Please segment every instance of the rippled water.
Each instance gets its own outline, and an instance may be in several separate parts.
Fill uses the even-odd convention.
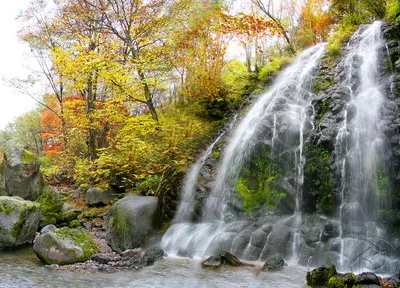
[[[222,268],[218,270],[209,270],[201,268],[199,262],[185,259],[167,259],[157,262],[152,266],[136,271],[132,271],[106,274],[96,273],[75,273],[52,270],[43,266],[30,249],[25,249],[17,252],[1,252],[0,257],[0,287],[4,288],[29,287],[70,287],[76,288],[83,287],[87,288],[116,287],[148,287],[157,288],[178,287],[182,288],[187,287],[253,287],[283,287],[287,288],[296,287],[305,287],[305,276],[308,268],[296,266],[287,266],[284,270],[276,272],[257,272],[250,267],[240,268]]]

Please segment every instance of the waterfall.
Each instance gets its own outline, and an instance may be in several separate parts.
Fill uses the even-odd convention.
[[[379,64],[379,49],[385,46],[381,30],[382,23],[378,21],[360,29],[352,36],[346,49],[347,54],[344,60],[346,79],[342,84],[348,87],[351,96],[346,107],[351,107],[357,111],[352,118],[348,119],[348,108],[345,112],[344,120],[336,139],[335,151],[336,155],[336,164],[338,168],[341,185],[341,189],[339,217],[341,223],[340,244],[340,253],[339,270],[347,271],[351,270],[356,272],[365,271],[386,271],[393,261],[384,255],[370,259],[366,254],[363,260],[359,255],[367,253],[372,249],[377,253],[387,252],[386,243],[383,230],[378,228],[377,221],[377,211],[382,208],[379,194],[381,193],[378,181],[380,170],[385,169],[387,156],[385,137],[379,127],[379,123],[381,115],[380,110],[385,98],[380,88],[378,68]],[[370,263],[366,263],[367,258]]]
[[[206,202],[201,224],[185,223],[177,223],[171,226],[162,239],[161,246],[170,254],[179,256],[200,258],[210,255],[215,251],[220,250],[234,251],[243,233],[249,227],[249,222],[234,211],[244,207],[236,207],[230,199],[235,198],[235,185],[242,169],[260,143],[274,147],[270,154],[276,154],[278,159],[289,149],[296,159],[295,170],[297,180],[294,189],[293,202],[297,203],[292,215],[280,225],[290,225],[292,216],[296,219],[294,227],[290,227],[289,235],[292,235],[293,248],[291,253],[297,253],[300,236],[295,230],[300,225],[301,219],[300,203],[301,199],[302,174],[304,165],[303,146],[304,128],[313,127],[312,120],[311,89],[312,76],[320,58],[323,54],[325,45],[320,44],[305,51],[296,58],[294,62],[282,71],[270,89],[259,97],[234,130],[222,155],[217,174],[210,194]],[[211,150],[207,151],[193,167],[188,175],[183,193],[183,199],[176,218],[180,221],[190,218],[190,205],[193,201],[193,195],[199,167]],[[255,260],[262,257],[263,247],[253,247],[252,244],[256,238],[249,235],[249,239],[244,246],[251,246],[240,252],[243,257]],[[288,141],[295,143],[293,149],[282,144]],[[277,125],[285,125],[286,129],[278,131]],[[265,228],[269,232],[272,225],[268,224]],[[261,246],[266,246],[266,237]]]
[[[330,68],[322,62],[326,44],[319,44],[304,51],[287,67],[282,71],[268,90],[260,95],[238,122],[237,127],[220,136],[202,155],[188,173],[176,219],[162,238],[161,245],[169,255],[201,259],[222,251],[228,251],[240,258],[250,261],[263,261],[276,254],[281,254],[289,263],[311,266],[335,264],[339,271],[389,273],[397,271],[398,260],[393,257],[393,249],[380,222],[379,213],[388,209],[391,190],[390,160],[391,156],[387,135],[399,120],[397,104],[385,95],[388,89],[382,89],[382,59],[387,53],[381,30],[382,23],[378,21],[370,25],[363,25],[355,32],[344,49],[342,57],[333,71],[334,76],[325,74]],[[195,198],[200,172],[212,153],[213,148],[223,137],[226,145],[207,185],[209,194],[203,196],[202,209],[196,210],[196,224],[193,220]],[[318,94],[314,94],[315,81],[321,71],[324,81],[329,81],[331,86]],[[383,119],[385,113],[389,108],[392,114]]]

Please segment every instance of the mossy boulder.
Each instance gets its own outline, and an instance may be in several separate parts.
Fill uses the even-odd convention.
[[[5,191],[8,196],[17,196],[33,201],[37,199],[42,193],[44,185],[43,177],[40,171],[40,161],[34,154],[21,147],[16,140],[11,140],[5,143],[4,160],[4,173]]]
[[[40,197],[36,201],[41,205],[42,211],[42,215],[40,224],[42,228],[43,227],[49,224],[56,224],[63,206],[66,200],[66,195],[58,191],[51,187],[46,187]]]
[[[319,287],[327,287],[328,285],[329,280],[336,275],[337,275],[337,271],[333,265],[329,267],[324,267],[324,266],[316,268],[310,272],[307,272],[306,278],[308,286],[316,288]]]
[[[356,281],[356,277],[355,274],[351,273],[347,273],[343,274],[338,274],[330,278],[328,282],[328,288],[352,288]]]
[[[27,201],[19,197],[0,196],[0,247],[16,247],[23,244],[32,243],[35,237],[39,224],[41,213],[41,209],[38,203]]]
[[[99,250],[96,246],[93,240],[84,230],[68,228],[56,228],[44,233],[39,236],[34,244],[33,248],[38,258],[47,264],[57,264],[61,265],[87,261],[94,254],[99,252]]]
[[[130,249],[137,248],[143,246],[153,230],[153,226],[157,215],[157,198],[150,196],[138,196],[130,195],[121,199],[114,204],[109,212],[106,223],[106,240],[108,244],[114,250],[120,252]]]

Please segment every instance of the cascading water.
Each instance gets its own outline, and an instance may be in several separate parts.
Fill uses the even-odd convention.
[[[390,157],[387,140],[380,125],[390,125],[397,116],[382,121],[382,106],[398,114],[397,105],[385,98],[378,79],[383,77],[379,70],[382,62],[379,56],[387,50],[381,34],[381,22],[369,25],[364,25],[352,36],[332,77],[326,74],[329,67],[319,63],[324,54],[324,44],[320,44],[305,51],[289,66],[282,71],[270,89],[259,97],[229,136],[220,161],[211,174],[213,182],[207,186],[209,194],[201,194],[202,189],[196,189],[204,164],[211,155],[214,145],[226,135],[217,139],[192,168],[186,180],[181,205],[174,222],[163,237],[161,245],[168,254],[182,257],[201,258],[223,251],[228,251],[242,259],[253,261],[265,260],[275,254],[280,254],[288,261],[295,264],[314,266],[334,264],[341,271],[371,271],[383,274],[395,272],[398,261],[390,256],[393,249],[387,240],[378,218],[379,210],[388,208]],[[314,81],[321,70],[324,78],[331,82],[331,88],[313,95]],[[202,209],[193,210],[194,203],[198,209],[200,201]]]
[[[304,165],[303,148],[304,129],[312,127],[311,86],[312,76],[320,58],[324,51],[324,43],[304,51],[291,65],[282,71],[272,87],[258,99],[234,131],[223,153],[221,163],[203,212],[202,223],[198,224],[184,222],[173,224],[163,237],[161,246],[170,254],[188,257],[205,257],[221,249],[233,252],[246,259],[253,260],[262,259],[266,257],[276,244],[273,236],[284,226],[285,238],[290,238],[291,244],[286,256],[297,260],[297,254],[301,240],[300,234],[296,231],[301,221],[301,211],[300,207],[303,169]],[[280,219],[272,217],[268,223],[259,227],[242,217],[243,213],[237,213],[244,208],[231,200],[236,198],[236,184],[241,172],[260,145],[266,145],[273,148],[269,153],[268,157],[278,160],[285,157],[295,159],[295,167],[290,166],[287,170],[294,171],[296,180],[292,185],[286,180],[286,186],[292,187],[290,195],[283,194],[285,198],[290,198],[296,207],[289,218]],[[183,194],[185,199],[193,199],[194,185],[187,182]],[[177,222],[189,218],[184,214],[189,210],[185,208],[180,208],[176,218]],[[274,233],[267,238],[269,231],[276,229]],[[191,181],[196,179],[196,175],[190,175]],[[190,172],[198,171],[197,165]]]
[[[339,269],[345,271],[368,271],[386,272],[397,262],[383,254],[387,252],[388,246],[382,229],[377,227],[377,211],[382,208],[382,200],[379,182],[380,172],[388,166],[384,159],[388,159],[385,137],[379,127],[379,123],[381,115],[380,111],[384,98],[378,81],[379,49],[385,46],[381,31],[381,21],[373,24],[359,29],[352,37],[346,50],[347,55],[344,61],[346,80],[342,84],[347,87],[350,95],[343,123],[336,138],[335,152],[341,185],[341,202],[339,214],[341,224]],[[355,111],[351,112],[352,118],[348,117],[349,111]],[[370,253],[379,254],[379,258],[375,255]]]

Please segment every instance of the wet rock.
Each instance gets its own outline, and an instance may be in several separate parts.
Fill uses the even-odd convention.
[[[338,224],[331,221],[330,221],[324,225],[321,236],[321,240],[322,242],[326,242],[331,239],[339,236],[340,232],[340,227]]]
[[[32,243],[35,238],[38,229],[41,213],[40,205],[37,203],[25,200],[19,197],[0,196],[0,248],[5,247],[16,247],[23,244]]]
[[[202,267],[218,267],[222,264],[232,266],[242,266],[243,264],[237,257],[230,253],[226,251],[224,251],[215,256],[211,256],[204,261],[202,263]]]
[[[271,271],[275,271],[282,270],[284,267],[285,263],[283,258],[279,255],[275,255],[266,261],[263,266],[262,270]]]
[[[112,260],[107,256],[103,254],[95,254],[90,257],[90,259],[93,261],[95,261],[102,264],[106,264]]]
[[[89,260],[92,255],[98,252],[98,250],[92,238],[84,231],[79,229],[63,228],[56,228],[58,229],[53,229],[39,236],[33,246],[34,251],[38,257],[40,259],[47,264],[58,264],[62,265],[67,264],[71,264],[79,262],[83,262]]]
[[[373,273],[369,272],[365,272],[356,276],[355,284],[357,285],[360,284],[369,284],[380,285],[380,281],[378,276]]]
[[[211,256],[201,263],[202,267],[208,268],[209,267],[216,268],[220,266],[222,260],[220,255],[215,255],[217,256]]]
[[[232,266],[242,266],[242,263],[237,257],[230,253],[226,251],[224,251],[219,254],[219,255],[221,258],[222,263],[225,264]]]
[[[153,223],[154,223],[157,211],[157,198],[148,196],[135,196],[127,196],[121,199],[114,204],[109,212],[105,225],[106,227],[106,240],[107,242],[113,250],[121,252],[130,249],[140,247],[145,244],[147,238],[149,237],[153,230]]]
[[[335,267],[335,266],[331,265],[333,266],[327,267],[323,266],[315,269],[310,272],[307,272],[306,278],[307,282],[307,285],[313,287],[327,287],[329,279],[337,274]]]
[[[164,250],[158,247],[154,247],[149,249],[144,253],[143,257],[143,261],[147,266],[152,264],[157,261],[163,259],[163,258],[165,254]]]
[[[17,196],[34,201],[41,195],[44,185],[43,177],[40,171],[40,162],[36,155],[24,149],[18,144],[16,140],[11,140],[5,143],[4,160],[4,173],[5,189],[8,196]]]

